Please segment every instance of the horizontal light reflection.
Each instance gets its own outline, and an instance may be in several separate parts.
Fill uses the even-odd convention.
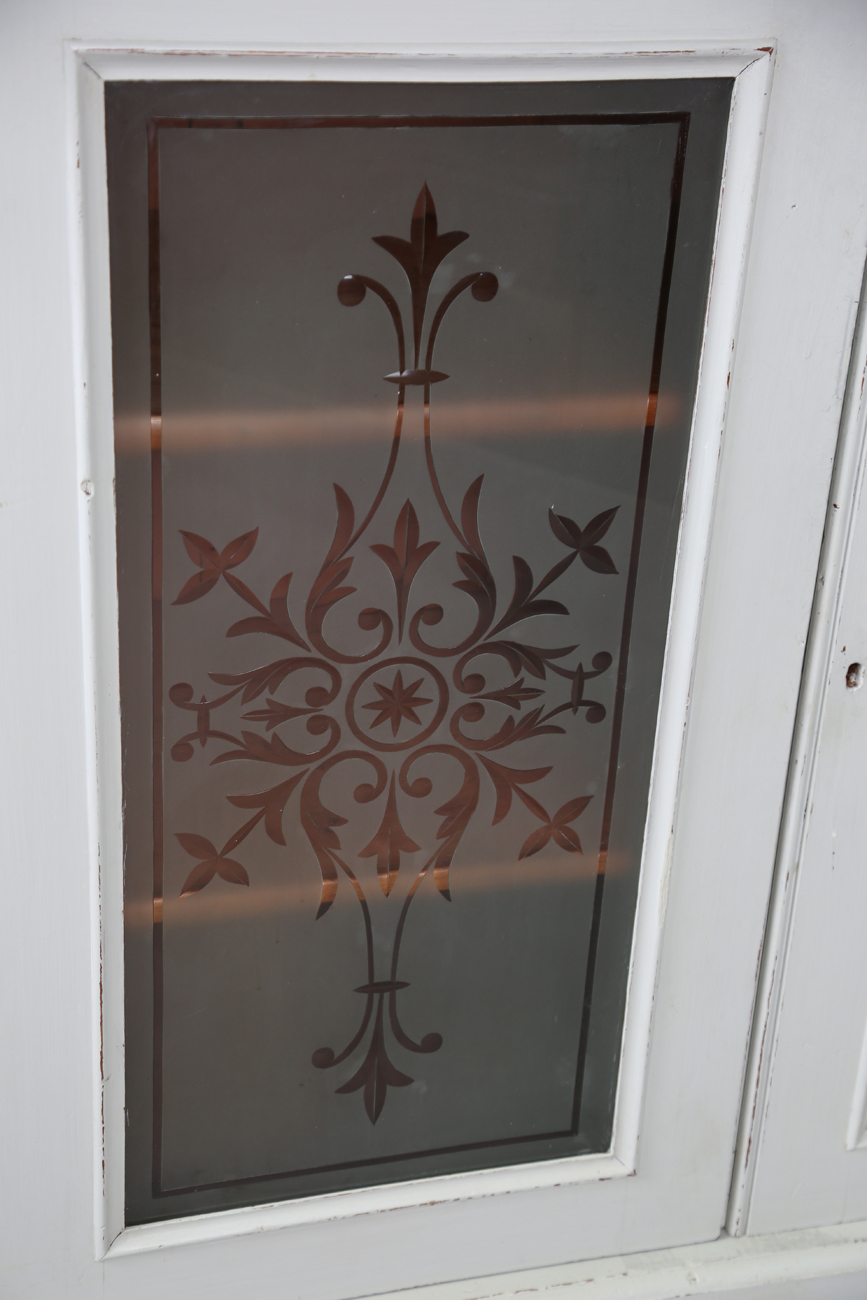
[[[174,453],[312,443],[345,443],[391,436],[390,409],[384,404],[262,411],[246,410],[163,414],[163,436],[166,447]],[[436,439],[454,436],[598,433],[634,433],[643,431],[649,404],[646,392],[531,399],[461,402],[435,401]],[[115,422],[116,445],[123,453],[149,450],[145,439],[146,417],[118,415]],[[657,400],[656,428],[662,430],[679,416],[682,404],[676,396],[662,395]]]
[[[194,895],[180,902],[172,897],[166,900],[172,907],[170,918],[166,918],[164,900],[146,900],[127,904],[125,910],[125,927],[135,929],[147,929],[155,921],[166,920],[172,927],[246,920],[296,910],[309,911],[319,897],[319,882],[307,879],[270,888],[247,889],[235,886],[199,897]],[[580,858],[521,863],[517,880],[515,863],[505,866],[490,863],[466,869],[459,875],[455,896],[483,890],[509,889],[570,884],[580,880],[591,880],[596,876],[597,862],[595,856]],[[631,866],[631,858],[608,853],[606,875],[613,876],[624,873]],[[453,881],[457,870],[452,867]]]

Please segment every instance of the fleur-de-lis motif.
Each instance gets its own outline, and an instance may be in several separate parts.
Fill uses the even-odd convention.
[[[375,856],[377,860],[377,875],[384,894],[388,896],[396,880],[400,865],[400,853],[415,853],[421,848],[406,833],[401,825],[397,808],[394,773],[392,773],[389,788],[388,798],[382,822],[376,834],[366,847],[360,850],[358,856],[362,858]]]
[[[416,200],[411,219],[410,240],[388,235],[376,236],[373,241],[394,257],[404,270],[410,285],[412,304],[414,363],[418,368],[425,309],[431,282],[435,271],[448,254],[470,237],[465,231],[454,231],[438,234],[438,221],[434,202],[428,186],[424,184]]]
[[[221,550],[195,533],[181,532],[183,544],[196,569],[173,603],[184,606],[202,598],[222,579],[256,613],[230,625],[227,636],[266,635],[295,646],[293,653],[239,673],[210,673],[223,693],[210,700],[185,682],[172,686],[168,697],[179,710],[195,713],[196,728],[175,742],[171,755],[184,763],[210,744],[223,745],[211,762],[259,764],[283,769],[284,779],[260,792],[227,796],[233,805],[253,814],[218,851],[211,839],[185,831],[176,836],[184,851],[198,860],[183,884],[182,897],[196,894],[217,877],[230,884],[249,884],[246,868],[231,855],[261,820],[271,843],[285,847],[284,820],[290,807],[318,865],[322,884],[317,918],[333,905],[340,878],[347,880],[361,907],[367,946],[367,980],[356,991],[366,997],[359,1028],[341,1053],[321,1047],[311,1057],[316,1069],[331,1070],[350,1058],[370,1034],[361,1064],[336,1093],[363,1092],[366,1115],[376,1123],[390,1087],[404,1088],[413,1080],[392,1062],[386,1043],[386,1023],[402,1051],[427,1054],[441,1049],[442,1037],[431,1032],[415,1043],[400,1024],[396,995],[410,986],[398,977],[401,945],[410,904],[429,873],[441,898],[451,900],[450,867],[481,804],[482,780],[489,782],[495,796],[494,826],[511,816],[525,823],[515,857],[529,859],[551,844],[571,854],[584,852],[574,824],[592,802],[588,793],[568,800],[551,816],[544,806],[544,783],[553,766],[513,766],[498,760],[532,739],[563,734],[578,716],[595,725],[607,716],[603,703],[585,697],[586,684],[609,670],[613,657],[606,650],[594,653],[589,670],[570,659],[577,645],[543,646],[530,641],[519,625],[568,615],[564,600],[545,595],[578,558],[591,573],[610,578],[618,573],[610,552],[599,543],[615,523],[617,505],[596,514],[584,528],[551,508],[549,528],[568,551],[536,582],[526,559],[513,555],[514,588],[504,609],[483,543],[478,518],[484,475],[466,487],[457,516],[452,514],[436,474],[430,426],[429,386],[448,377],[432,368],[437,333],[452,303],[468,289],[478,302],[492,302],[499,286],[491,272],[474,272],[448,290],[433,315],[421,369],[422,338],[432,277],[448,253],[468,237],[462,230],[440,234],[433,199],[425,184],[413,208],[409,240],[379,235],[374,241],[401,264],[411,289],[414,369],[406,370],[403,325],[397,300],[383,284],[359,274],[346,275],[337,288],[341,303],[354,308],[371,292],[386,306],[395,325],[399,370],[386,378],[399,385],[395,434],[383,477],[368,513],[358,525],[351,494],[336,483],[334,537],[306,596],[302,636],[288,612],[291,572],[276,580],[267,606],[235,572],[257,546],[258,528],[232,540]],[[394,522],[393,541],[369,546],[392,577],[393,606],[362,608],[357,620],[362,649],[333,644],[330,614],[357,590],[350,582],[357,546],[380,510],[393,475],[399,448],[405,385],[425,386],[425,452],[431,493],[456,550],[433,538],[421,542],[417,509],[407,499]],[[368,778],[354,785],[354,802],[381,806],[378,830],[354,856],[373,860],[384,897],[392,895],[404,858],[425,852],[399,909],[388,979],[376,979],[371,911],[343,840],[350,818],[324,802],[322,778],[344,763],[367,766]],[[410,608],[415,578],[436,552],[442,569],[450,563],[453,588],[475,605],[475,626],[453,646],[426,639],[444,619],[443,607],[431,603]],[[427,800],[435,787],[425,768],[431,757],[440,783],[444,769],[455,772],[460,783],[437,795],[435,840],[423,849],[407,832],[401,819],[414,800]],[[212,716],[235,700],[249,729],[215,731]],[[308,684],[302,701],[277,694],[300,673]],[[510,670],[511,682],[488,685],[491,667]],[[435,665],[450,660],[452,687]],[[406,633],[413,653],[398,649]],[[568,697],[550,699],[558,684]],[[538,823],[527,835],[526,816]]]
[[[412,583],[423,563],[439,546],[439,541],[429,541],[420,545],[418,518],[411,503],[408,499],[399,515],[395,526],[393,546],[374,544],[370,548],[387,566],[394,582],[398,615],[398,641],[402,640],[407,604]]]

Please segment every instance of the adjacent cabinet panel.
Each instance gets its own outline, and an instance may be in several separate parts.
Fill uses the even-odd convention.
[[[867,420],[867,304],[862,300],[826,534],[825,554],[810,649],[825,661],[816,668],[815,702],[807,696],[807,677],[802,709],[813,705],[816,717],[815,750],[804,736],[802,762],[812,764],[801,802],[789,810],[792,822],[803,817],[802,837],[779,862],[781,892],[788,876],[793,897],[790,941],[778,961],[780,1018],[769,1030],[764,1104],[756,1126],[755,1172],[748,1214],[749,1229],[755,1233],[867,1219],[867,903],[867,631],[867,502],[864,485]]]

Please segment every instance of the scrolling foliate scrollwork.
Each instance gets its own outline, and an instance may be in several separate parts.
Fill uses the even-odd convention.
[[[482,779],[491,782],[495,796],[494,825],[504,821],[516,800],[539,823],[516,849],[518,858],[530,857],[551,842],[569,853],[583,852],[575,826],[591,796],[574,798],[552,812],[526,788],[540,786],[553,767],[514,767],[499,760],[530,738],[563,732],[567,716],[594,724],[605,718],[605,707],[585,694],[588,683],[608,670],[613,658],[607,650],[595,653],[589,665],[571,660],[578,646],[541,647],[518,638],[517,626],[533,618],[568,615],[567,605],[547,594],[577,560],[597,575],[618,573],[603,541],[619,509],[614,505],[582,526],[551,509],[547,525],[566,553],[538,582],[525,559],[513,555],[514,587],[507,604],[500,598],[478,527],[483,474],[466,488],[457,518],[450,512],[437,476],[431,437],[430,386],[449,377],[433,368],[435,341],[448,309],[467,289],[480,304],[495,298],[499,284],[491,271],[466,275],[448,290],[434,313],[420,366],[428,294],[436,267],[468,234],[458,231],[439,233],[434,200],[425,184],[412,212],[409,240],[380,235],[374,241],[398,261],[409,283],[412,308],[412,366],[407,367],[403,321],[396,299],[384,285],[362,274],[346,275],[337,286],[340,303],[356,308],[370,292],[382,301],[394,322],[399,368],[384,378],[397,386],[397,411],[388,463],[371,507],[358,525],[350,493],[335,483],[336,523],[332,543],[305,598],[303,634],[288,613],[291,572],[277,579],[266,605],[237,574],[257,543],[258,527],[218,548],[205,538],[182,530],[183,545],[196,568],[173,603],[182,606],[203,598],[223,579],[255,613],[229,626],[226,636],[266,635],[290,643],[293,652],[244,673],[208,673],[221,693],[199,696],[187,682],[172,686],[168,697],[178,709],[194,715],[195,726],[172,745],[172,758],[183,763],[213,743],[222,746],[212,763],[247,761],[292,772],[259,793],[227,796],[231,804],[251,815],[220,849],[201,833],[177,832],[178,842],[195,862],[183,885],[182,898],[204,889],[216,875],[233,884],[249,885],[247,870],[233,855],[261,821],[271,842],[285,847],[283,819],[290,800],[319,866],[322,881],[318,918],[332,905],[341,875],[350,882],[361,909],[367,941],[367,980],[355,990],[366,999],[358,1030],[341,1052],[322,1047],[311,1058],[317,1069],[329,1069],[350,1058],[370,1037],[358,1070],[337,1092],[363,1091],[365,1110],[375,1124],[390,1088],[413,1082],[389,1058],[385,1027],[404,1051],[424,1054],[440,1050],[442,1035],[430,1032],[417,1043],[405,1033],[398,1016],[396,995],[410,986],[398,977],[401,942],[411,901],[429,873],[442,898],[450,900],[449,869],[467,828],[477,813]],[[369,546],[391,576],[393,608],[364,607],[357,617],[358,627],[375,642],[361,654],[333,645],[326,628],[330,612],[357,589],[350,582],[357,546],[380,510],[398,458],[406,386],[424,388],[424,443],[429,485],[444,521],[456,541],[454,586],[477,606],[474,629],[455,646],[432,645],[423,634],[443,621],[443,606],[429,603],[411,610],[412,586],[423,565],[447,555],[437,540],[422,540],[416,507],[407,499],[395,519],[392,543]],[[376,859],[377,880],[388,897],[399,875],[402,855],[423,851],[400,822],[403,801],[437,798],[435,839],[404,900],[396,928],[388,978],[376,978],[371,912],[362,886],[342,848],[340,830],[349,818],[324,804],[320,787],[327,772],[349,761],[362,762],[370,775],[354,788],[355,802],[381,806],[380,827],[357,857]],[[214,727],[213,715],[238,696],[250,728],[237,735]],[[421,769],[426,756],[448,760],[457,780],[439,792]],[[281,726],[302,719],[315,748],[297,751],[277,734]],[[322,678],[299,698],[278,699],[277,691],[302,670]],[[479,665],[485,655],[503,661],[514,680],[492,689]],[[487,737],[477,731],[492,711],[495,720]],[[448,741],[434,737],[447,718]],[[566,697],[549,698],[559,682]],[[399,649],[406,634],[414,653]]]

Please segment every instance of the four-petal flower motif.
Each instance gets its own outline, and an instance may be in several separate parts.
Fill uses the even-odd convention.
[[[611,577],[619,571],[602,541],[613,525],[619,506],[598,512],[583,529],[565,514],[549,512],[551,534],[566,549],[537,582],[525,558],[513,554],[514,590],[506,604],[486,554],[478,519],[484,474],[470,483],[454,516],[436,473],[430,426],[430,385],[449,377],[432,369],[437,332],[450,306],[468,290],[476,302],[491,302],[499,288],[493,272],[474,272],[457,280],[440,302],[429,328],[423,369],[419,369],[427,299],[435,269],[468,236],[459,230],[440,234],[432,195],[424,185],[413,209],[409,241],[384,235],[374,241],[403,268],[412,297],[413,369],[407,371],[402,313],[389,289],[366,275],[345,276],[337,288],[341,304],[356,307],[370,290],[387,307],[396,329],[399,370],[385,377],[399,388],[391,453],[377,492],[359,524],[350,494],[335,482],[336,523],[332,543],[305,597],[302,635],[289,613],[290,571],[277,579],[267,605],[235,572],[257,545],[258,529],[242,534],[220,549],[200,535],[182,530],[182,541],[196,569],[172,603],[187,607],[223,581],[256,613],[229,626],[226,636],[272,636],[296,650],[242,672],[211,672],[210,677],[222,690],[213,698],[197,694],[190,682],[175,683],[168,693],[173,705],[196,716],[196,729],[173,743],[172,758],[184,763],[213,740],[229,745],[212,760],[214,764],[243,761],[296,771],[272,787],[227,796],[230,803],[253,814],[220,848],[202,834],[178,833],[179,845],[198,862],[187,875],[181,896],[197,894],[217,876],[232,884],[248,885],[246,868],[229,856],[261,821],[271,842],[286,847],[283,820],[295,789],[299,790],[294,826],[307,838],[322,873],[318,919],[334,904],[340,877],[347,878],[361,906],[367,953],[367,980],[355,990],[366,998],[360,1026],[342,1051],[319,1047],[310,1058],[315,1069],[330,1070],[350,1058],[373,1030],[362,1065],[336,1092],[363,1091],[366,1114],[376,1124],[389,1087],[407,1087],[412,1080],[389,1061],[384,1029],[406,1053],[436,1053],[444,1042],[437,1032],[414,1040],[401,1025],[396,996],[411,986],[399,977],[400,949],[408,910],[428,872],[440,897],[450,902],[449,870],[462,839],[480,809],[485,775],[495,791],[494,827],[515,811],[538,822],[516,854],[529,859],[551,844],[568,853],[584,852],[574,824],[592,802],[589,794],[570,799],[551,816],[540,786],[553,766],[513,767],[491,757],[544,736],[562,735],[567,713],[594,725],[606,718],[606,705],[585,695],[586,684],[608,671],[614,661],[608,650],[594,653],[591,666],[565,664],[578,645],[530,645],[519,628],[531,619],[568,616],[569,607],[546,594],[580,559],[586,570]],[[397,462],[407,384],[424,385],[425,454],[430,487],[444,536],[422,541],[418,512],[407,498],[393,525],[393,543],[366,541],[391,576],[394,601],[390,609],[365,605],[355,616],[362,640],[346,645],[333,644],[333,610],[359,590],[348,583],[364,533],[385,522],[382,508]],[[373,806],[385,798],[377,831],[365,846],[354,851],[360,863],[375,857],[378,883],[387,898],[397,881],[403,856],[424,853],[401,903],[386,980],[378,977],[373,921],[363,881],[351,863],[352,846],[341,841],[350,819],[328,805],[348,783],[330,775],[344,764],[367,767],[367,779],[354,784],[354,802]],[[446,564],[448,535],[456,540],[452,587],[475,605],[475,624],[452,646],[426,636],[444,620],[445,610],[438,602],[411,606],[411,589],[433,554]],[[431,814],[440,823],[424,848],[410,836],[412,802],[432,796],[435,784],[446,783]],[[239,717],[266,730],[216,730],[211,715],[234,699],[244,709]],[[360,708],[376,716],[362,727],[355,713],[356,697],[370,683],[377,694]],[[277,698],[283,682],[304,681],[303,698]],[[568,685],[568,698],[558,702],[547,695],[557,678]],[[451,688],[436,663],[452,659]],[[405,683],[400,665],[421,675]],[[392,738],[371,734],[388,722]],[[340,711],[359,747],[345,736]],[[393,767],[395,751],[410,751]],[[277,732],[290,727],[291,745]],[[436,757],[434,778],[425,768]]]

